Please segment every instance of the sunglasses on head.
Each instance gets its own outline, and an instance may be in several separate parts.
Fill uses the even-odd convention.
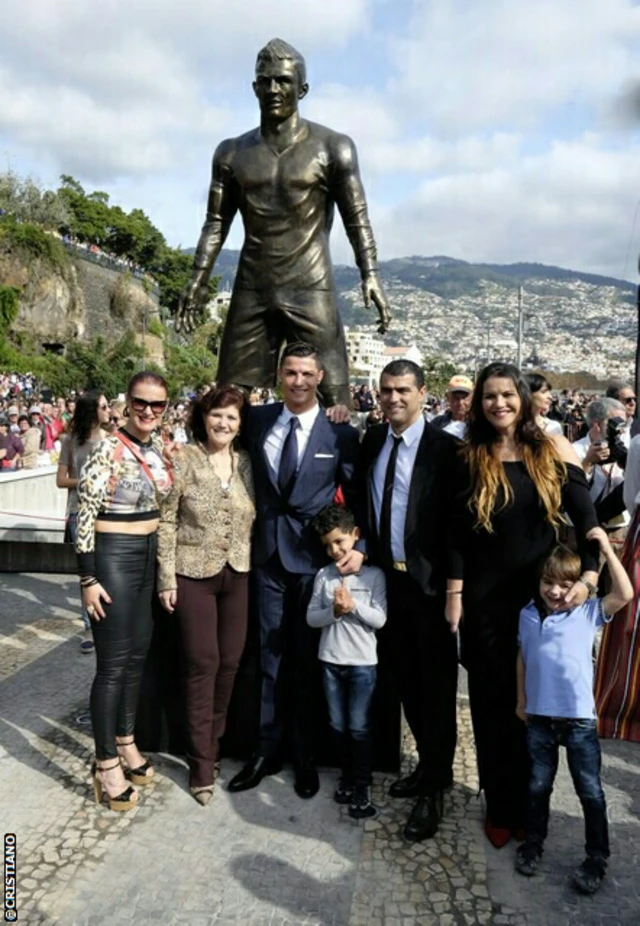
[[[163,414],[168,405],[168,400],[148,401],[138,397],[131,397],[130,403],[132,410],[138,413],[143,413],[148,407],[156,417]]]

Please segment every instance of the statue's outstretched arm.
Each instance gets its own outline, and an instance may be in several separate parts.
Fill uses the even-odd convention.
[[[378,273],[376,245],[368,214],[365,194],[359,171],[356,149],[352,141],[346,136],[339,136],[335,146],[333,161],[333,194],[344,225],[347,236],[353,249],[356,263],[361,273],[363,297],[367,309],[373,303],[377,306],[379,317],[379,332],[383,333],[388,329],[391,318],[389,308]]]
[[[238,206],[236,190],[229,161],[228,147],[223,143],[214,154],[206,217],[195,253],[192,279],[183,295],[178,312],[177,329],[193,330],[201,304],[206,297],[208,281],[216,259],[226,239]]]

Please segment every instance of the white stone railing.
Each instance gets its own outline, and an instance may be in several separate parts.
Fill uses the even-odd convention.
[[[0,472],[0,541],[63,543],[64,538],[67,491],[57,488],[56,481],[57,465],[47,465],[36,469]]]

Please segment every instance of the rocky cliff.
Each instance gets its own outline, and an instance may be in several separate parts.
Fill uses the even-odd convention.
[[[81,258],[67,255],[67,259],[55,263],[0,242],[0,285],[13,286],[20,290],[18,315],[11,330],[27,333],[38,346],[64,348],[75,338],[89,344],[98,335],[114,342],[128,330],[133,330],[139,340],[152,319],[160,317],[157,297],[146,292],[140,281],[128,274],[124,274]],[[163,364],[162,341],[147,334],[145,341],[147,356],[155,362]]]

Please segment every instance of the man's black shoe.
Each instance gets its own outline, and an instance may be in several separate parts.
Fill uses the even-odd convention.
[[[307,760],[297,763],[294,767],[294,773],[295,777],[294,784],[294,789],[299,797],[306,799],[312,798],[319,791],[319,776],[313,760]]]
[[[230,782],[227,789],[231,792],[239,792],[251,789],[259,785],[263,778],[267,776],[276,774],[281,770],[282,765],[279,761],[259,755],[255,755]]]
[[[424,771],[422,765],[418,764],[414,771],[409,775],[394,782],[390,787],[388,792],[391,797],[398,798],[416,797],[420,796],[424,777]]]
[[[404,830],[404,835],[407,840],[414,842],[418,842],[432,837],[436,834],[443,811],[443,803],[442,792],[438,792],[433,796],[424,796],[419,798],[410,815]]]
[[[594,894],[600,887],[606,872],[606,860],[589,857],[573,872],[573,882],[575,887],[581,892],[585,894]]]
[[[537,873],[542,855],[542,850],[540,846],[529,841],[526,841],[519,846],[516,852],[515,870],[519,873],[527,877],[532,877]]]

